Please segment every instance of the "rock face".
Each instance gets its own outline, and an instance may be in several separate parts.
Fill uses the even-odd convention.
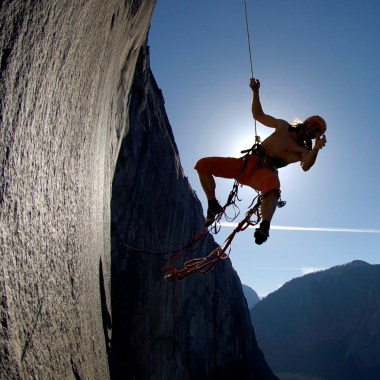
[[[223,261],[211,274],[189,278],[181,282],[166,282],[160,271],[166,253],[183,246],[192,235],[201,229],[203,222],[201,206],[182,171],[177,150],[164,108],[163,99],[149,68],[149,58],[145,43],[155,0],[71,2],[59,0],[22,1],[10,0],[1,3],[0,109],[1,125],[0,168],[0,240],[1,246],[0,303],[0,377],[6,379],[130,379],[204,379],[217,378],[274,379],[257,345],[240,282],[229,261]],[[205,255],[215,244],[210,236],[192,256]],[[112,230],[111,225],[111,187],[112,191]],[[130,247],[143,249],[143,254]]]
[[[182,171],[176,146],[164,107],[164,100],[149,68],[149,61],[143,49],[138,64],[131,97],[128,133],[123,142],[113,184],[112,203],[112,232],[113,244],[112,267],[112,299],[113,321],[112,359],[115,378],[164,379],[163,372],[173,379],[227,379],[234,378],[245,379],[274,378],[257,346],[241,284],[229,260],[219,263],[213,271],[206,275],[195,275],[180,281],[164,281],[162,271],[163,259],[168,258],[170,253],[184,246],[193,235],[202,230],[204,221],[200,204]],[[210,235],[202,246],[186,258],[204,256],[216,246]]]
[[[274,371],[287,373],[298,374],[306,376],[317,376],[324,379],[367,380],[379,379],[380,363],[380,273],[380,265],[371,265],[362,261],[355,261],[347,265],[335,267],[325,271],[311,274],[291,281],[256,305],[251,313],[258,341]],[[285,349],[292,346],[291,350]]]
[[[80,1],[50,0],[30,1],[1,1],[0,20],[1,29],[0,132],[0,234],[1,258],[0,285],[1,293],[0,370],[2,379],[71,379],[105,379],[109,376],[105,338],[101,312],[110,313],[110,200],[112,179],[121,137],[125,129],[128,98],[140,47],[145,41],[155,1],[136,1],[102,0]]]

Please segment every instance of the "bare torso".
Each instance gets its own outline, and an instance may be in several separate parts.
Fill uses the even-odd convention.
[[[295,132],[288,131],[290,126],[286,121],[281,121],[278,126],[272,134],[264,140],[261,144],[267,153],[270,157],[284,161],[284,165],[280,166],[285,166],[288,164],[296,162],[302,162],[303,156],[308,153],[307,148],[297,142],[297,137]]]

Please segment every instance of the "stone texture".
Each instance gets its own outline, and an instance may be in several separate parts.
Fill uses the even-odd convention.
[[[118,1],[10,0],[1,2],[0,15],[1,34],[0,79],[0,244],[1,250],[0,293],[0,379],[7,379],[157,379],[207,379],[214,378],[269,379],[274,378],[257,346],[239,279],[228,260],[207,276],[196,276],[179,283],[164,281],[160,272],[163,256],[155,253],[168,252],[181,246],[204,225],[201,206],[182,171],[178,153],[164,107],[163,99],[149,68],[149,58],[145,43],[155,0]],[[209,235],[201,249],[192,255],[205,255],[215,244]],[[130,251],[118,243],[126,243],[150,252],[143,254]],[[111,240],[111,186],[112,190],[112,245]]]
[[[0,366],[1,378],[106,379],[108,375],[105,335],[102,322],[102,307],[110,313],[109,297],[110,283],[110,188],[121,135],[125,126],[128,97],[139,49],[145,40],[155,1],[70,1],[60,0],[22,1],[1,1],[0,20],[1,29],[0,134],[0,224],[1,268],[0,275],[1,299]]]

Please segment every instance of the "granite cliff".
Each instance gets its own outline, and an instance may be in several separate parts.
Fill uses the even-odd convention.
[[[182,171],[179,156],[164,107],[164,100],[150,70],[146,40],[155,1],[61,1],[56,0],[26,1],[9,0],[1,3],[0,110],[0,201],[1,291],[0,375],[2,379],[194,379],[212,378],[275,379],[257,346],[241,284],[229,261],[224,261],[208,276],[196,276],[180,282],[165,282],[160,271],[164,254],[181,247],[203,224],[201,206]],[[203,255],[216,244],[209,236],[202,247],[191,255]]]

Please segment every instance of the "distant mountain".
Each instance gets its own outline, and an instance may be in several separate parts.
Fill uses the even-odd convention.
[[[243,292],[248,304],[248,308],[251,309],[256,305],[256,303],[260,301],[260,299],[256,292],[250,287],[246,285],[243,284],[242,286],[243,288]]]
[[[280,378],[292,380],[314,378],[329,380],[380,380],[380,265],[373,265],[357,260],[345,265],[334,267],[328,270],[306,275],[288,282],[284,286],[261,301],[251,311],[251,317],[255,330],[258,343],[272,369]]]

